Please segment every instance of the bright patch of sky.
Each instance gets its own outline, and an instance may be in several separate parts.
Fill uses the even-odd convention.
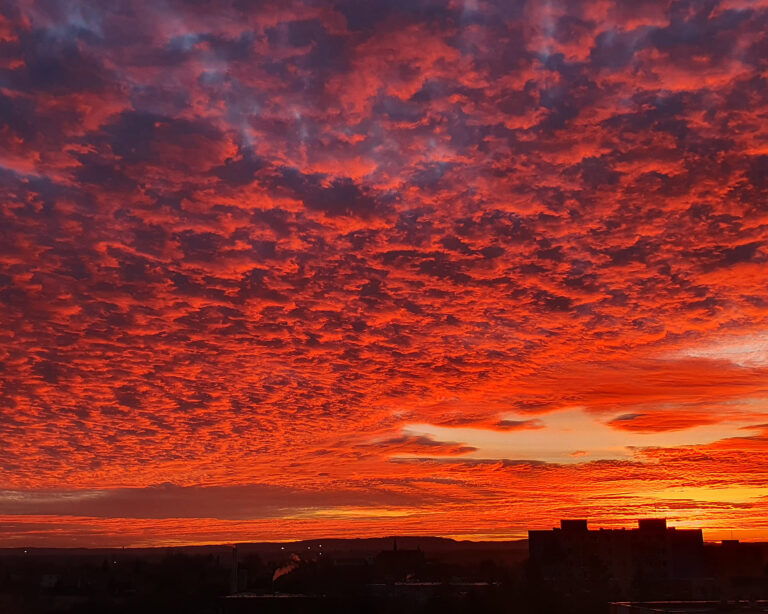
[[[459,442],[478,448],[462,458],[489,458],[542,461],[556,463],[575,463],[609,459],[630,459],[633,455],[633,448],[658,447],[675,447],[706,444],[730,437],[751,435],[751,430],[742,428],[755,423],[754,419],[738,418],[716,424],[700,425],[681,430],[648,433],[620,430],[607,425],[612,417],[591,415],[580,406],[537,417],[544,426],[540,429],[505,432],[485,429],[443,427],[427,424],[410,424],[403,430],[410,435],[425,435],[439,441]]]

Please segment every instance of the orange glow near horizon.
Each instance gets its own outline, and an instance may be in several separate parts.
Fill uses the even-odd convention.
[[[244,10],[239,2],[152,2],[54,4],[22,0],[0,14],[0,191],[0,546],[136,546],[426,534],[475,539],[515,539],[567,517],[586,517],[594,527],[633,526],[638,517],[665,516],[672,526],[703,527],[706,538],[768,538],[768,5],[735,0],[697,5],[654,0],[605,2],[310,0]]]

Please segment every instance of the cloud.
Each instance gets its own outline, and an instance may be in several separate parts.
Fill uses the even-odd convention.
[[[39,515],[108,518],[154,519],[173,518],[211,518],[229,520],[283,517],[309,509],[326,507],[330,496],[338,507],[361,508],[383,506],[428,505],[426,493],[414,491],[404,492],[382,486],[365,489],[349,489],[330,492],[325,489],[299,489],[266,484],[212,487],[181,487],[170,484],[163,484],[144,488],[14,491],[0,491],[0,515],[14,516]]]
[[[404,435],[370,443],[366,446],[394,455],[411,454],[426,454],[430,456],[455,456],[464,454],[475,451],[476,448],[453,442],[449,442],[437,441],[428,436],[411,435],[405,434]]]
[[[501,419],[493,425],[500,430],[523,430],[544,428],[541,420],[533,419],[517,420],[511,419]]]
[[[658,412],[654,414],[633,413],[620,415],[610,420],[608,424],[613,427],[622,430],[644,432],[658,432],[683,430],[698,426],[717,423],[722,419],[717,416],[709,414],[695,414],[675,412],[666,413]]]
[[[8,544],[15,528],[42,542],[58,525],[52,513],[68,513],[67,537],[104,543],[122,531],[137,543],[264,534],[266,525],[251,515],[268,514],[283,535],[411,530],[486,534],[506,525],[511,500],[521,521],[510,532],[569,511],[620,523],[642,509],[667,510],[645,491],[670,489],[679,478],[737,488],[766,478],[765,439],[759,429],[738,430],[767,420],[768,378],[763,341],[768,328],[765,134],[760,127],[768,102],[764,65],[768,12],[765,3],[559,2],[432,2],[158,3],[130,0],[125,7],[71,1],[65,5],[27,1],[3,9],[0,111],[0,469],[0,488],[26,496],[0,540]],[[335,496],[360,509],[367,491],[380,507],[398,506],[398,518],[304,518],[295,530],[275,509],[333,509]],[[729,510],[686,507],[691,522],[763,528],[759,508]],[[546,450],[514,449],[509,442],[544,440],[560,420],[574,422]],[[45,498],[65,484],[80,493],[109,493],[53,506]],[[110,519],[121,503],[143,515],[146,524]],[[173,500],[188,507],[188,528],[160,516],[173,515]],[[223,519],[212,502],[218,495],[242,515]],[[486,501],[470,527],[467,500]],[[490,440],[501,442],[491,458],[480,458]],[[395,478],[406,480],[381,493],[380,485]],[[624,508],[609,503],[634,492]]]

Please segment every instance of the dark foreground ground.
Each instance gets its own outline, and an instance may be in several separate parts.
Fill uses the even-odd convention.
[[[483,543],[412,537],[392,539],[306,541],[287,544],[239,544],[235,550],[230,546],[148,549],[80,550],[0,549],[0,614],[147,614],[162,613],[209,614],[293,612],[437,613],[610,614],[610,600],[657,600],[708,598],[710,603],[697,609],[653,610],[646,611],[713,612],[766,612],[757,599],[768,597],[768,567],[750,565],[748,578],[728,572],[734,565],[711,564],[709,575],[688,583],[660,585],[638,582],[629,595],[618,595],[610,582],[611,570],[587,565],[555,580],[544,570],[534,568],[529,561],[527,541]],[[743,598],[743,603],[726,607],[725,601]],[[718,549],[708,550],[717,563]]]

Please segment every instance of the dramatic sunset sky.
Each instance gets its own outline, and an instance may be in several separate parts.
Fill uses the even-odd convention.
[[[10,0],[0,11],[0,546],[145,545],[412,534],[481,539],[517,538],[565,517],[588,517],[593,526],[632,526],[638,516],[667,516],[673,526],[704,527],[706,537],[768,538],[768,0],[493,0],[353,0],[290,2],[234,0]]]

